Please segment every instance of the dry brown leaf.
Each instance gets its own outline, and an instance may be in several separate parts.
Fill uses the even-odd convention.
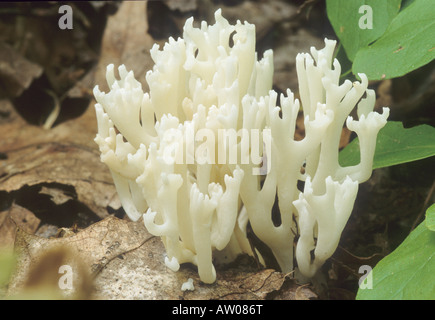
[[[95,83],[99,85],[101,91],[108,91],[105,75],[107,65],[114,64],[116,70],[119,65],[124,64],[128,70],[133,70],[136,78],[142,85],[144,91],[148,91],[148,86],[145,80],[145,73],[152,68],[153,64],[149,53],[154,41],[148,33],[148,25],[146,15],[147,1],[123,1],[116,14],[108,19],[102,42],[101,55],[97,70]]]
[[[285,275],[270,269],[260,270],[253,270],[252,266],[240,262],[236,268],[230,268],[226,270],[218,270],[216,282],[212,284],[205,284],[200,281],[196,268],[190,265],[181,265],[179,272],[172,272],[164,265],[164,248],[159,238],[153,237],[142,246],[111,261],[101,272],[96,279],[95,287],[98,294],[106,299],[185,300],[261,300],[274,298],[282,291],[286,282],[290,280]],[[182,283],[187,282],[189,278],[193,280],[194,291],[181,291]],[[294,293],[287,295],[294,300],[297,285],[288,289]]]
[[[44,259],[44,255],[54,250],[61,248],[73,252],[72,257],[90,273],[97,274],[109,262],[121,254],[132,250],[140,246],[151,237],[141,225],[112,217],[109,217],[73,235],[62,238],[53,238],[49,239],[43,238],[27,233],[23,229],[18,229],[15,243],[15,247],[18,254],[16,272],[9,285],[9,295],[17,294],[25,287],[33,266],[37,265]]]
[[[164,3],[168,6],[170,10],[179,10],[182,12],[192,11],[196,9],[197,9],[198,5],[197,0],[163,0]]]
[[[212,10],[216,10],[220,7],[222,7],[223,16],[234,23],[238,20],[242,21],[247,21],[252,24],[255,24],[256,28],[256,36],[258,41],[268,34],[277,23],[294,19],[297,13],[297,6],[287,1],[277,0],[266,2],[242,1],[238,6],[230,5],[227,6],[223,5],[217,6]]]
[[[308,286],[309,285],[302,285],[298,287],[295,292],[295,300],[310,300],[318,297],[317,296]]]
[[[310,284],[298,284],[294,279],[290,279],[285,282],[280,291],[277,292],[273,297],[274,300],[314,300],[318,299],[318,295],[313,291]]]
[[[290,287],[283,284],[290,281],[285,275],[270,269],[256,270],[241,260],[237,267],[218,271],[217,281],[212,285],[200,283],[196,268],[184,264],[178,272],[172,272],[164,264],[164,248],[160,239],[149,234],[143,224],[119,219],[114,217],[109,217],[75,234],[62,238],[45,239],[27,233],[20,229],[17,234],[16,248],[19,253],[16,271],[9,285],[8,295],[20,295],[28,289],[29,281],[38,283],[39,288],[45,286],[41,279],[30,280],[41,266],[55,259],[49,253],[61,250],[72,253],[67,256],[75,258],[70,262],[61,262],[71,264],[73,268],[79,268],[79,274],[93,273],[94,281],[86,287],[93,287],[92,297],[100,299],[168,299],[173,300],[184,299],[195,300],[199,299],[212,300],[261,300],[278,296],[306,298],[308,294],[304,291],[297,293],[297,285]],[[53,270],[57,270],[59,263],[53,263],[52,274],[46,274],[46,282],[53,284],[61,276]],[[190,278],[194,279],[194,291],[182,291],[180,286]],[[85,287],[82,279],[80,288]],[[285,287],[286,293],[280,292]]]
[[[0,212],[0,248],[9,248],[13,246],[15,237],[16,231],[17,226],[29,233],[34,233],[37,229],[40,223],[40,219],[39,219],[30,211],[14,203],[6,210]]]
[[[313,46],[319,49],[324,47],[323,39],[304,29],[300,29],[295,31],[292,30],[292,25],[285,25],[282,38],[278,45],[273,49],[274,55],[274,86],[280,91],[285,93],[288,87],[298,97],[299,88],[296,70],[296,57],[298,53],[310,52],[310,47]]]
[[[55,187],[51,187],[51,188],[44,186],[42,186],[41,190],[38,192],[41,194],[47,194],[56,205],[60,205],[72,200],[72,199],[71,195],[65,192],[66,191]]]
[[[36,126],[29,125],[20,117],[16,115],[12,107],[8,101],[2,100],[0,104],[9,105],[8,110],[11,121],[0,124],[0,135],[3,139],[0,148],[3,157],[0,161],[0,191],[10,192],[18,190],[26,185],[30,186],[42,183],[50,183],[54,182],[74,187],[77,194],[77,199],[102,218],[107,216],[106,208],[110,206],[116,209],[120,206],[110,173],[105,165],[101,163],[98,148],[93,141],[96,133],[96,125],[95,112],[91,106],[82,117],[61,124],[51,130],[46,130]]]

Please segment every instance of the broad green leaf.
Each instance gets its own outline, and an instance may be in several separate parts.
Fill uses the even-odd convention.
[[[434,231],[435,231],[435,204],[434,204],[426,210],[426,218],[425,220],[426,226],[429,230]]]
[[[359,289],[356,298],[359,300],[388,300],[399,299],[408,300],[415,299],[426,300],[435,299],[435,233],[428,230],[423,222],[414,230],[411,233],[397,249],[383,259],[375,266],[371,272],[372,278],[372,288]]]
[[[391,21],[397,14],[400,8],[401,0],[326,0],[327,14],[337,36],[340,40],[344,48],[349,59],[353,61],[359,49],[368,45],[380,37],[384,33]],[[371,26],[367,23],[372,22]]]
[[[435,59],[435,6],[433,0],[416,0],[399,13],[392,21],[385,33],[374,43],[358,51],[355,57],[352,70],[354,74],[361,73],[365,73],[370,80],[386,79],[399,77],[426,64]]]
[[[401,122],[388,121],[384,128],[379,131],[373,164],[373,169],[381,168],[422,159],[435,155],[435,128],[428,125],[421,125],[410,128],[404,128]],[[340,165],[345,166],[349,166],[358,164],[360,160],[360,154],[358,137],[356,138],[340,152],[339,157]]]

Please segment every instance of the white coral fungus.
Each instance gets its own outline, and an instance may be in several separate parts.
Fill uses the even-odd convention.
[[[333,58],[335,41],[325,39],[325,48],[296,56],[300,101],[289,91],[280,97],[272,90],[273,54],[271,50],[266,51],[259,62],[255,50],[255,26],[246,22],[230,25],[219,9],[215,14],[216,23],[208,26],[204,21],[199,29],[192,26],[192,17],[186,21],[182,38],[169,40],[161,51],[156,44],[150,52],[156,66],[145,76],[151,92],[144,93],[140,84],[124,66],[119,67],[119,80],[115,78],[113,65],[108,66],[106,76],[110,91],[103,94],[96,85],[94,91],[99,131],[95,139],[100,148],[102,161],[109,167],[124,209],[133,221],[141,217],[150,233],[161,237],[166,249],[166,265],[175,272],[183,262],[197,265],[200,278],[204,283],[213,283],[216,278],[214,263],[216,259],[228,261],[241,253],[253,254],[246,232],[248,222],[257,237],[270,249],[283,272],[291,272],[294,267],[294,257],[301,275],[313,276],[319,268],[335,251],[343,229],[351,213],[360,183],[370,178],[377,134],[385,124],[390,110],[384,107],[382,115],[373,111],[375,94],[368,88],[367,76],[360,74],[361,82],[339,81],[341,70],[339,62]],[[341,167],[338,161],[339,139],[344,124],[359,136],[361,160],[357,166]],[[301,106],[304,115],[305,137],[298,142],[294,138],[296,119]],[[272,220],[272,208],[277,200],[279,219]],[[358,120],[348,116],[356,105]],[[298,181],[305,181],[303,191],[297,188]],[[300,236],[294,250],[295,233]]]

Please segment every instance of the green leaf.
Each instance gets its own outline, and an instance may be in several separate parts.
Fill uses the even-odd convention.
[[[418,299],[435,299],[435,279],[434,275],[435,267],[435,233],[428,230],[422,222],[404,241],[398,248],[379,262],[371,272],[372,280],[372,288],[358,289],[356,300],[386,300],[401,299],[405,300]]]
[[[385,33],[375,43],[359,50],[356,54],[352,70],[354,74],[361,73],[365,73],[370,80],[388,79],[402,76],[426,64],[435,59],[435,8],[433,0],[416,0],[399,13],[392,21]]]
[[[401,0],[326,0],[327,14],[337,36],[340,40],[344,48],[349,59],[353,61],[359,49],[368,45],[380,37],[384,33],[391,21],[397,14],[400,8]],[[373,23],[372,28],[361,29],[360,23],[364,24],[369,18]],[[370,6],[368,8],[362,6]]]
[[[378,135],[373,164],[373,169],[381,168],[422,159],[435,155],[435,128],[428,125],[421,125],[405,129],[401,122],[388,121],[385,127],[381,129]],[[358,137],[356,138],[343,149],[339,155],[339,161],[341,166],[350,166],[358,164],[360,160],[360,154]]]
[[[432,205],[432,206],[427,209],[426,214],[426,220],[425,218],[426,227],[431,231],[435,231],[435,204]]]

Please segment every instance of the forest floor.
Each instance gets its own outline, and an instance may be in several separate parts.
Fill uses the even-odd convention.
[[[161,241],[147,232],[142,224],[129,221],[121,206],[108,168],[100,162],[98,146],[93,141],[97,128],[92,90],[97,83],[102,91],[106,91],[105,70],[107,64],[125,64],[142,84],[145,92],[149,89],[144,76],[153,66],[149,51],[155,42],[162,46],[170,36],[180,37],[185,20],[189,17],[214,23],[214,12],[221,7],[223,16],[233,24],[239,19],[256,25],[258,55],[270,48],[274,50],[274,90],[284,92],[288,87],[297,94],[298,90],[295,63],[296,53],[309,51],[310,47],[322,48],[325,37],[337,39],[328,21],[324,1],[280,0],[235,1],[213,0],[167,0],[163,1],[109,2],[62,2],[72,7],[74,16],[73,30],[59,29],[59,5],[54,2],[0,4],[0,247],[20,249],[14,274],[4,292],[31,297],[42,294],[48,298],[59,298],[51,289],[58,284],[59,273],[56,266],[69,259],[72,253],[67,250],[40,251],[54,244],[72,243],[90,259],[77,263],[81,283],[71,295],[78,298],[137,299],[354,299],[358,288],[359,266],[366,265],[373,267],[383,257],[392,252],[424,217],[424,212],[433,197],[435,175],[433,158],[397,166],[374,170],[372,177],[361,185],[353,212],[344,231],[337,251],[310,283],[299,284],[292,277],[268,268],[259,268],[250,258],[242,257],[235,263],[221,269],[214,285],[201,284],[193,266],[185,265],[176,274],[167,270],[163,262],[164,249]],[[434,124],[434,115],[424,103],[416,104],[412,94],[416,79],[429,83],[427,91],[434,95],[434,64],[406,77],[369,83],[377,94],[376,110],[387,105],[392,109],[390,120],[402,121],[409,126],[421,123]],[[179,287],[189,278],[194,279],[196,290],[182,292]],[[340,148],[345,147],[354,136],[344,128]],[[303,121],[301,117],[296,134],[303,138]]]

